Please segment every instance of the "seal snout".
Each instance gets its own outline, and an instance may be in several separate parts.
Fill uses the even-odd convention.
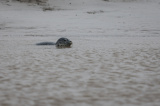
[[[70,47],[72,45],[72,41],[69,40],[66,45],[66,47]]]
[[[69,44],[72,45],[72,41],[69,41]]]

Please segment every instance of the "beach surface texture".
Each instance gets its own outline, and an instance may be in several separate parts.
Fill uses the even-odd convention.
[[[103,0],[49,0],[47,4],[43,5],[38,5],[34,3],[28,3],[18,2],[11,0],[8,2],[1,0],[0,3],[0,106],[159,106],[160,104],[160,0],[109,0],[111,1]],[[62,37],[69,38],[73,43],[71,48],[58,49],[54,46],[37,46],[36,43],[47,41],[51,42],[55,42]]]

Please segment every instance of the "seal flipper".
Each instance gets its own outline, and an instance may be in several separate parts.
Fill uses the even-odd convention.
[[[35,45],[57,45],[53,42],[40,42],[42,43],[38,43]]]

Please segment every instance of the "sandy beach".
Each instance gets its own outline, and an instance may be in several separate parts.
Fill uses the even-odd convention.
[[[63,10],[49,11],[43,12],[40,7],[16,2],[7,6],[4,2],[0,2],[0,83],[0,106],[159,106],[160,102],[160,24],[158,24],[160,21],[160,4],[156,2],[108,2],[93,0],[94,2],[88,6],[91,0],[82,1],[83,5],[80,5],[81,2],[75,2],[71,0],[73,6],[69,6],[70,4],[66,1],[67,6],[58,2],[56,8],[60,8]],[[66,37],[73,41],[72,48],[58,49],[54,46],[37,46],[36,43],[44,41],[51,41],[56,42],[59,37]]]

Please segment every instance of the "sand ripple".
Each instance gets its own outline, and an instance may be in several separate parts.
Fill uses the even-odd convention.
[[[72,37],[74,44],[72,48],[68,49],[57,49],[53,46],[39,46],[33,45],[43,39],[40,37],[24,37],[15,39],[7,37],[1,37],[0,46],[0,105],[5,106],[75,106],[106,106],[121,105],[132,106],[136,105],[145,106],[159,106],[160,100],[160,53],[159,38],[150,38],[147,40],[144,38],[133,40],[133,38],[107,38],[103,39],[89,38],[76,38]],[[53,37],[52,39],[58,39]],[[45,39],[50,39],[46,37]]]

